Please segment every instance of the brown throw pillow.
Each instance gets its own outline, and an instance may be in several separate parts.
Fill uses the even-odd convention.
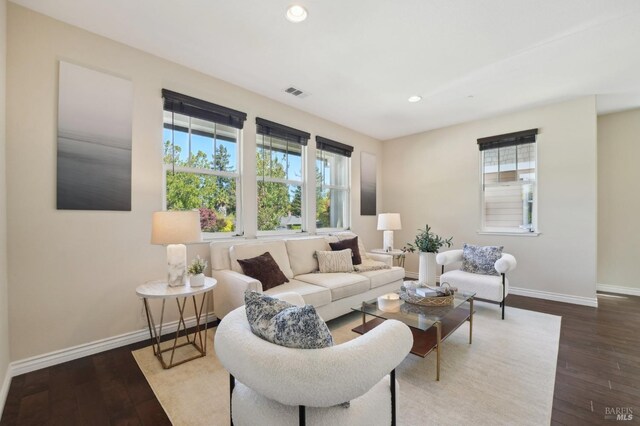
[[[263,291],[265,291],[289,281],[277,264],[272,256],[269,252],[262,253],[262,255],[247,259],[239,259],[237,260],[241,267],[244,274],[258,280],[262,283]]]
[[[332,251],[337,251],[347,249],[352,249],[352,261],[353,265],[358,265],[362,263],[361,255],[360,255],[358,243],[358,237],[356,237],[349,239],[342,240],[334,243],[329,243],[330,247],[331,247]]]

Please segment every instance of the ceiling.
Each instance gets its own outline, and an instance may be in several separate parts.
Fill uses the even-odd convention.
[[[306,21],[295,25],[285,20],[285,10],[292,0],[12,0],[30,9],[227,81],[263,95],[382,140],[586,95],[599,95],[600,113],[640,107],[640,0],[410,0],[396,1],[372,0],[300,0],[310,14]],[[310,94],[302,99],[284,93],[284,89],[292,85]],[[415,94],[423,96],[422,102],[409,103],[406,98]]]

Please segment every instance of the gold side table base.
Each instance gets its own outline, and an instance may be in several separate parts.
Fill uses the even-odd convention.
[[[196,300],[196,296],[190,296],[193,302],[196,320],[195,330],[191,335],[187,332],[187,328],[184,316],[185,310],[185,306],[189,297],[176,298],[179,315],[178,324],[172,346],[162,349],[161,344],[162,331],[165,308],[165,299],[162,300],[162,306],[159,326],[156,326],[150,306],[147,298],[143,298],[151,340],[153,350],[156,357],[160,362],[164,369],[168,369],[192,360],[206,356],[207,344],[206,334],[208,325],[209,314],[208,309],[204,310],[205,301],[210,300],[212,292],[208,292],[203,294],[202,300],[199,307]],[[199,354],[179,361],[174,361],[176,349],[181,348],[186,346],[192,346]],[[185,334],[186,342],[178,344],[179,337],[183,330]],[[164,354],[170,353],[169,362],[165,361]],[[204,318],[204,324],[201,323],[203,312],[205,310]]]

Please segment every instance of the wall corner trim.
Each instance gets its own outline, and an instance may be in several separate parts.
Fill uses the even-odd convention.
[[[8,394],[12,378],[12,373],[11,366],[10,364],[5,373],[4,379],[0,388],[0,419],[2,416]]]

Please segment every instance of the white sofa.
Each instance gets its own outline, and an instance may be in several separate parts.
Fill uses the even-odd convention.
[[[329,242],[336,242],[342,239],[352,238],[356,235],[348,232],[334,235],[267,240],[247,240],[214,242],[210,243],[212,275],[218,282],[214,292],[214,312],[218,318],[222,318],[228,313],[244,304],[244,290],[263,291],[262,284],[257,280],[243,274],[237,259],[251,258],[269,251],[289,282],[265,291],[264,294],[275,295],[286,292],[300,293],[306,303],[314,306],[321,317],[326,321],[350,312],[350,308],[362,302],[399,289],[406,273],[402,267],[354,273],[318,273],[318,264],[314,255],[317,250],[330,250]],[[373,260],[383,261],[391,267],[391,256],[368,253],[359,241],[359,250],[365,264]]]

